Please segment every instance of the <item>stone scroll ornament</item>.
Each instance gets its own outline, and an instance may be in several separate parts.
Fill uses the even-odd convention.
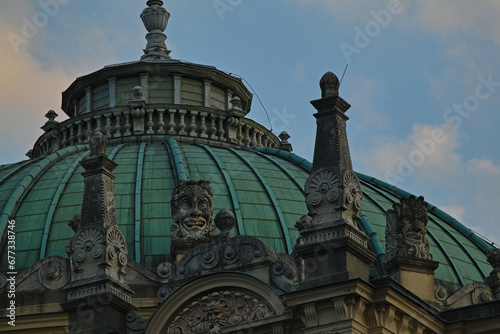
[[[241,292],[231,291],[219,291],[204,296],[193,302],[185,308],[177,315],[167,331],[168,334],[181,334],[202,333],[217,334],[221,333],[224,326],[236,325],[251,321],[267,318],[275,314],[273,311],[264,301],[259,300],[254,297]]]
[[[395,203],[392,210],[388,210],[386,214],[387,225],[386,226],[386,253],[384,262],[386,263],[398,256],[406,256],[421,259],[432,260],[432,255],[429,250],[429,243],[426,236],[428,219],[427,212],[427,204],[422,196],[417,198],[412,195],[407,199],[401,197],[401,203]]]
[[[190,181],[180,180],[173,193],[171,203],[171,207],[173,219],[173,223],[171,227],[172,236],[172,240],[207,240],[216,234],[215,227],[212,222],[213,218],[213,204],[211,200],[213,195],[210,186],[210,182],[201,180],[197,181]]]
[[[343,219],[351,225],[355,226],[360,219],[362,193],[359,181],[355,173],[349,170],[345,170],[342,172],[335,170],[319,170],[308,178],[305,186],[306,196],[306,203],[309,210],[309,215],[313,220],[307,226],[329,222]]]

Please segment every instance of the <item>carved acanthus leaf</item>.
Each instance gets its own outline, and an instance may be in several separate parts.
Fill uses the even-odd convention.
[[[220,333],[222,328],[225,326],[242,324],[243,323],[266,318],[275,314],[271,307],[265,302],[247,294],[235,291],[221,291],[208,294],[198,299],[182,310],[174,319],[167,331],[168,334],[189,334],[203,332],[214,333]]]

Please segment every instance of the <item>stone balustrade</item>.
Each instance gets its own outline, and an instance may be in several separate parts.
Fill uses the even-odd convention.
[[[94,111],[90,114],[82,114],[59,123],[51,119],[50,127],[44,126],[45,133],[37,140],[31,154],[31,159],[50,154],[64,147],[87,143],[93,134],[98,130],[104,134],[110,143],[142,140],[161,141],[168,136],[195,143],[208,143],[236,147],[257,146],[261,147],[280,148],[280,140],[270,131],[261,125],[249,119],[232,115],[228,111],[212,108],[186,106],[184,109],[179,106],[160,104],[142,104],[110,108],[99,111]]]

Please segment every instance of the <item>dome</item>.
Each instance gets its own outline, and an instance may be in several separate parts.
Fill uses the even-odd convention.
[[[126,239],[130,257],[149,268],[154,268],[170,255],[170,227],[172,223],[170,201],[177,179],[210,180],[213,193],[214,213],[226,207],[236,213],[237,223],[232,234],[255,236],[277,251],[291,254],[298,235],[295,223],[306,211],[304,185],[311,169],[311,163],[288,151],[260,146],[236,147],[213,144],[188,142],[194,138],[163,136],[161,140],[153,140],[147,136],[134,142],[115,143],[108,146],[107,156],[119,165],[115,168],[114,191],[118,223]],[[0,167],[0,205],[3,209],[0,228],[5,231],[9,217],[15,219],[17,224],[17,269],[28,268],[37,261],[51,255],[66,256],[65,248],[74,233],[67,223],[80,211],[83,192],[83,167],[78,163],[89,154],[88,145],[70,145],[46,156]],[[433,257],[440,264],[435,273],[436,279],[459,286],[484,279],[492,269],[485,256],[492,247],[457,221],[436,207],[429,205],[428,236]],[[358,173],[363,193],[361,227],[371,239],[371,249],[379,256],[370,273],[374,277],[384,276],[383,261],[385,246],[385,212],[402,198],[408,198],[409,193],[374,178]],[[2,259],[6,259],[7,247],[5,243],[2,247]],[[7,262],[2,260],[1,271],[7,271]]]
[[[320,79],[321,98],[311,101],[317,122],[313,163],[293,153],[291,137],[285,130],[279,136],[248,117],[253,97],[241,79],[212,67],[171,59],[163,32],[170,16],[159,0],[148,0],[141,17],[148,31],[146,47],[140,61],[112,65],[76,79],[62,95],[62,110],[69,118],[59,123],[56,111],[48,110],[42,134],[28,153],[29,160],[0,166],[0,285],[2,317],[9,317],[9,324],[0,324],[0,332],[14,332],[6,325],[37,333],[219,333],[250,329],[258,333],[381,332],[456,333],[464,322],[478,333],[497,329],[500,300],[500,252],[440,209],[399,188],[353,170],[346,130],[348,103],[339,94],[339,78],[329,71]]]

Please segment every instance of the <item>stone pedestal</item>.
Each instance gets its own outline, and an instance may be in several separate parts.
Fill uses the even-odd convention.
[[[435,295],[434,291],[435,289],[434,272],[439,265],[439,262],[426,259],[421,259],[405,256],[397,256],[387,263],[385,265],[385,269],[387,273],[398,281],[407,288],[423,299],[428,300],[435,300]]]
[[[132,291],[124,286],[105,277],[86,284],[71,284],[66,288],[68,295],[68,300],[61,305],[64,312],[68,313],[69,333],[80,334],[80,333],[91,334],[126,333],[126,315],[128,311],[137,309],[131,305],[131,296]]]
[[[303,230],[301,234],[303,238],[301,242],[295,246],[295,252],[304,260],[302,274],[305,279],[303,284],[314,286],[320,284],[326,284],[343,281],[355,278],[361,278],[369,282],[369,264],[373,263],[375,259],[375,255],[367,247],[370,238],[361,231],[349,224],[343,222],[341,223],[323,224]]]

